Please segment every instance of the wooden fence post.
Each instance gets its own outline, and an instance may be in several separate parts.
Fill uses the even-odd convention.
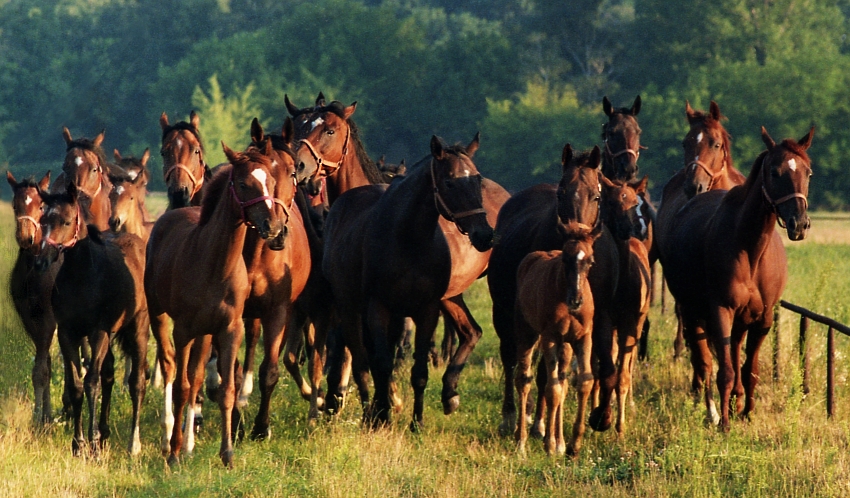
[[[801,315],[800,322],[799,343],[799,347],[801,362],[801,366],[803,370],[803,375],[802,384],[803,394],[805,395],[809,394],[809,358],[807,348],[807,342],[806,338],[809,320],[808,317]]]
[[[827,413],[829,419],[833,418],[834,412],[834,331],[833,327],[829,327],[827,335],[827,391],[826,395]]]

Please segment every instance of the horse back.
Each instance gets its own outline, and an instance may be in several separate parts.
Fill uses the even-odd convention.
[[[620,267],[619,262],[619,253],[616,240],[608,228],[603,226],[602,234],[595,241],[593,247],[594,262],[588,273],[588,281],[593,294],[594,304],[597,313],[608,311],[613,312],[617,305],[615,298],[619,282]]]
[[[158,218],[153,227],[146,246],[146,257],[144,277],[145,291],[152,314],[157,315],[168,311],[170,298],[177,288],[174,284],[190,269],[181,267],[184,257],[184,246],[188,243],[192,230],[198,225],[201,211],[201,207],[189,207],[166,211]]]

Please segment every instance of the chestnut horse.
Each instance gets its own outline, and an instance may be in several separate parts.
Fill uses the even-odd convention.
[[[402,332],[405,316],[411,316],[416,324],[416,347],[411,377],[415,397],[412,429],[422,427],[423,395],[427,379],[430,342],[440,314],[441,301],[461,294],[484,270],[475,258],[455,260],[450,245],[466,243],[466,251],[487,252],[492,242],[492,232],[483,203],[481,177],[471,159],[480,144],[477,134],[469,145],[447,147],[436,135],[431,138],[431,155],[413,166],[405,178],[390,185],[368,186],[348,191],[333,204],[326,223],[322,269],[332,288],[336,306],[342,323],[346,344],[351,350],[354,371],[364,406],[369,402],[369,392],[364,388],[367,360],[375,385],[373,406],[365,409],[364,419],[376,423],[388,422],[395,347]],[[455,381],[471,349],[468,343],[466,352],[459,351],[446,375],[455,367]],[[456,236],[446,232],[439,222],[440,217],[451,221]],[[447,381],[444,377],[444,405],[451,402],[446,396]]]
[[[593,381],[591,363],[594,302],[588,279],[588,273],[593,264],[593,245],[604,229],[600,223],[591,228],[574,222],[565,227],[565,242],[561,251],[536,251],[529,254],[522,260],[517,273],[517,295],[515,307],[515,328],[518,363],[514,379],[519,401],[520,411],[515,435],[520,452],[524,453],[527,436],[526,405],[532,379],[532,363],[534,351],[539,342],[541,352],[541,362],[546,372],[545,399],[547,414],[544,445],[547,454],[578,455],[585,429],[585,412]],[[573,353],[576,357],[577,375],[575,383],[578,400],[578,406],[569,447],[564,443],[563,426],[563,405]]]
[[[133,156],[123,157],[117,149],[112,150],[116,166],[125,173],[125,177],[132,181],[137,181],[145,188],[150,180],[150,173],[147,166],[150,156],[150,150],[146,148],[141,157],[137,158]],[[145,189],[145,195],[136,199],[144,210],[145,208],[145,197],[147,192]]]
[[[773,322],[773,309],[780,297],[787,279],[787,264],[785,250],[775,227],[777,220],[792,241],[803,240],[811,224],[807,212],[807,197],[811,167],[807,151],[811,144],[814,128],[799,141],[786,139],[777,144],[762,126],[762,137],[767,149],[758,156],[745,183],[728,190],[713,190],[694,197],[673,216],[665,245],[676,250],[660,252],[670,290],[680,306],[696,376],[703,384],[708,419],[729,431],[730,395],[736,395],[736,411],[742,418],[747,418],[755,406],[754,393],[759,376],[758,356],[760,347]],[[710,346],[714,350],[719,365],[717,381],[721,402],[719,416],[711,394],[710,377],[712,368]],[[742,369],[740,359],[741,347],[746,336],[746,356]]]
[[[220,167],[205,189],[201,208],[169,210],[157,220],[148,243],[148,257],[145,275],[145,292],[148,298],[151,316],[156,316],[160,325],[165,324],[166,314],[172,318],[174,346],[163,348],[166,379],[177,379],[175,384],[166,384],[166,405],[163,415],[163,442],[170,440],[169,462],[175,465],[183,448],[183,410],[190,399],[194,400],[201,387],[204,364],[211,342],[215,341],[219,355],[218,370],[221,376],[221,390],[218,401],[221,412],[221,443],[219,454],[224,464],[230,467],[233,458],[232,429],[238,423],[239,413],[235,408],[235,373],[236,356],[244,335],[243,314],[245,301],[251,290],[243,252],[249,228],[258,230],[262,239],[275,240],[284,228],[287,204],[271,195],[276,189],[276,175],[269,150],[238,153],[221,144],[230,164]],[[193,450],[193,408],[190,404],[187,419],[187,453]],[[155,336],[160,346],[170,343],[166,330],[155,328]],[[173,388],[174,416],[169,397]],[[176,374],[168,369],[176,367]]]
[[[50,350],[57,324],[54,316],[51,299],[55,278],[61,264],[59,260],[43,272],[35,271],[35,260],[41,244],[42,232],[40,221],[43,204],[40,192],[48,190],[50,182],[49,170],[38,183],[31,178],[17,182],[11,172],[7,172],[7,180],[12,189],[12,205],[16,220],[15,239],[19,247],[18,255],[11,272],[9,287],[13,303],[23,325],[25,331],[35,346],[35,356],[32,374],[34,397],[33,420],[36,426],[42,426],[52,422],[52,412],[50,396],[51,361]],[[63,401],[68,401],[67,397],[63,395]]]
[[[192,110],[188,122],[181,121],[171,125],[165,112],[161,114],[159,121],[162,132],[162,140],[161,152],[163,163],[163,176],[167,186],[168,204],[168,210],[190,206],[199,206],[201,202],[201,195],[204,182],[210,179],[211,172],[204,160],[204,149],[199,130],[199,116]]]
[[[132,233],[140,237],[146,244],[154,223],[149,220],[149,215],[145,206],[146,188],[148,176],[146,165],[150,153],[147,148],[140,159],[130,157],[122,158],[116,149],[115,153],[116,158],[124,173],[119,175],[113,174],[109,176],[113,187],[109,194],[111,213],[108,225],[113,232],[125,232]]]
[[[110,207],[109,194],[112,188],[109,177],[115,168],[112,164],[108,163],[101,145],[106,135],[103,131],[92,139],[83,138],[73,139],[67,127],[63,127],[63,137],[66,143],[66,154],[62,165],[63,173],[59,175],[51,188],[51,192],[62,192],[66,190],[70,183],[74,183],[77,191],[81,195],[80,200],[85,223],[94,225],[101,231],[109,230]]]
[[[690,127],[682,143],[684,152],[684,167],[669,180],[663,189],[662,202],[657,215],[655,241],[649,256],[652,262],[660,257],[660,251],[676,250],[665,245],[667,233],[671,230],[674,217],[686,202],[696,195],[710,190],[728,190],[745,182],[746,178],[734,165],[731,152],[731,137],[721,122],[724,118],[716,101],[711,101],[708,112],[695,111],[686,100],[685,114]],[[678,320],[677,334],[674,343],[674,357],[678,358],[684,348],[682,321]]]
[[[97,455],[101,445],[110,435],[108,418],[114,381],[114,357],[110,344],[116,340],[132,363],[130,394],[132,402],[132,417],[128,450],[134,456],[141,451],[139,428],[140,412],[145,393],[149,326],[146,301],[142,286],[145,258],[144,242],[133,234],[120,234],[106,239],[94,226],[85,224],[76,186],[72,181],[64,193],[42,195],[46,210],[41,218],[43,234],[40,252],[36,260],[36,267],[46,271],[64,254],[64,259],[56,277],[51,301],[58,326],[58,337],[65,367],[65,383],[71,398],[74,423],[73,452],[78,455],[86,443],[83,433],[82,415],[83,391],[88,402],[89,419],[88,440],[92,452]],[[90,365],[83,380],[79,351],[84,338],[88,340],[92,353]],[[99,417],[95,418],[99,398],[101,402]]]

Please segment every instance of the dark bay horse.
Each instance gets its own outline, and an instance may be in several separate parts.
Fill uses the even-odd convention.
[[[162,130],[161,149],[164,179],[167,186],[168,204],[168,209],[200,205],[203,183],[211,178],[211,172],[204,159],[204,149],[199,130],[200,117],[192,110],[188,121],[181,121],[170,125],[168,117],[164,111],[160,117],[159,122]]]
[[[130,391],[133,409],[128,450],[134,456],[141,451],[139,428],[140,412],[145,393],[149,326],[146,300],[142,285],[145,262],[144,242],[133,234],[120,234],[106,239],[93,225],[85,225],[76,185],[70,182],[65,193],[41,194],[46,208],[41,220],[43,234],[40,252],[35,266],[46,271],[64,254],[64,260],[56,276],[52,304],[58,327],[58,337],[65,367],[65,383],[71,398],[74,423],[73,452],[78,455],[86,443],[83,433],[82,413],[83,391],[88,402],[89,419],[88,436],[91,451],[97,455],[101,445],[110,435],[108,418],[114,381],[114,357],[111,347],[113,340],[119,343],[125,355],[131,358],[132,368]],[[83,379],[79,352],[83,339],[88,339],[92,353],[90,365]],[[100,399],[101,403],[99,417],[96,406]]]
[[[41,193],[49,188],[50,178],[49,170],[39,182],[31,178],[16,181],[13,175],[7,171],[7,180],[12,189],[12,205],[16,220],[15,240],[20,248],[10,276],[9,288],[13,303],[23,325],[25,331],[35,346],[35,357],[32,373],[34,397],[33,420],[36,426],[42,426],[52,422],[52,411],[50,397],[51,359],[50,350],[57,324],[53,312],[51,299],[55,278],[61,264],[59,260],[45,271],[35,271],[35,260],[41,246],[42,232],[40,222],[43,204]]]
[[[602,173],[608,178],[629,181],[634,180],[638,172],[638,161],[642,147],[640,143],[640,136],[642,132],[637,120],[641,107],[641,97],[638,95],[630,108],[615,108],[607,96],[603,98],[603,110],[608,119],[602,128],[602,139],[604,144]]]
[[[369,401],[369,392],[363,389],[367,360],[375,386],[374,402],[365,411],[365,420],[384,424],[389,418],[395,346],[400,338],[405,317],[411,316],[416,324],[416,347],[411,377],[415,397],[412,429],[422,427],[423,396],[428,374],[428,352],[443,300],[460,295],[481,273],[487,259],[455,259],[451,246],[465,244],[467,252],[485,253],[491,246],[493,232],[483,206],[482,179],[471,159],[480,144],[478,134],[468,146],[446,146],[436,135],[431,138],[431,155],[413,166],[405,178],[389,186],[377,185],[349,190],[333,204],[326,223],[322,269],[332,288],[336,305],[353,359],[353,369],[364,405]],[[463,343],[445,376],[459,374],[472,347]],[[442,218],[450,220],[454,231],[447,233],[438,221]],[[451,381],[444,379],[443,405],[452,400],[446,398],[446,384]]]
[[[518,362],[514,380],[519,399],[520,411],[515,435],[520,452],[524,453],[527,439],[527,398],[531,387],[533,355],[538,343],[541,351],[541,363],[545,369],[545,403],[548,409],[544,439],[546,453],[578,455],[585,429],[585,411],[593,383],[591,366],[594,305],[588,274],[593,264],[594,241],[602,234],[603,227],[600,223],[590,227],[572,223],[565,228],[565,242],[561,251],[536,251],[529,254],[522,260],[517,272],[517,297],[515,307],[515,328]],[[564,404],[573,353],[578,367],[575,382],[578,404],[569,447],[565,444],[563,432]]]
[[[694,110],[686,100],[685,114],[690,127],[682,143],[684,152],[684,167],[672,176],[663,189],[662,201],[657,214],[654,243],[650,253],[651,263],[660,258],[660,252],[677,250],[667,244],[667,235],[673,227],[676,213],[695,195],[713,190],[728,190],[745,182],[746,178],[734,165],[731,150],[731,136],[722,124],[723,116],[716,101],[711,101],[708,113]],[[674,357],[678,358],[684,348],[682,324],[679,319],[674,347]]]
[[[163,442],[170,440],[169,463],[176,463],[183,448],[183,410],[190,399],[195,399],[202,383],[204,363],[212,341],[215,341],[219,356],[218,368],[222,381],[218,401],[221,412],[222,439],[219,453],[224,465],[231,466],[233,457],[232,434],[240,413],[235,409],[236,387],[236,356],[244,335],[243,317],[244,305],[251,289],[243,254],[248,229],[256,229],[263,240],[275,240],[284,231],[287,205],[271,195],[276,191],[276,175],[269,150],[238,153],[221,144],[230,164],[220,167],[206,188],[201,208],[169,210],[157,220],[148,243],[145,288],[151,315],[158,317],[157,323],[165,324],[166,313],[174,322],[173,347],[163,347],[166,381],[166,407],[163,413]],[[193,408],[190,403],[187,419],[187,453],[193,449]],[[169,343],[167,331],[155,329],[155,336],[160,346]],[[172,388],[175,415],[171,414],[170,397]],[[177,379],[172,387],[170,379]]]
[[[728,190],[714,190],[695,196],[675,214],[666,242],[674,251],[662,251],[661,256],[670,289],[680,306],[697,379],[703,384],[708,420],[720,423],[723,430],[729,431],[730,395],[736,395],[736,411],[742,418],[747,418],[755,406],[754,391],[759,377],[758,356],[760,347],[773,322],[773,309],[784,289],[787,278],[787,264],[785,250],[775,226],[778,221],[792,241],[803,240],[811,224],[807,212],[807,198],[811,166],[807,151],[811,144],[814,128],[799,141],[788,139],[776,144],[763,127],[762,137],[767,149],[758,156],[745,183]],[[719,415],[712,398],[710,380],[712,359],[710,349],[714,351],[719,365],[717,381],[721,402]],[[741,346],[746,337],[746,360],[741,368]]]
[[[109,230],[110,207],[109,194],[112,188],[109,176],[116,167],[107,161],[102,145],[105,135],[103,131],[92,139],[84,138],[73,139],[68,128],[63,127],[63,137],[66,143],[66,154],[62,165],[63,172],[57,179],[51,189],[52,192],[64,192],[70,184],[74,183],[79,196],[85,223],[94,225],[101,231]]]

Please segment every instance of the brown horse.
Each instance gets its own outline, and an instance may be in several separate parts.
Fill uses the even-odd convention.
[[[641,130],[637,120],[641,107],[641,98],[638,94],[631,108],[614,108],[611,102],[607,97],[603,97],[603,110],[608,119],[602,128],[602,138],[604,143],[602,172],[608,178],[629,181],[633,180],[638,172],[638,161],[642,147],[640,143]]]
[[[52,411],[50,397],[51,358],[50,349],[56,327],[56,323],[51,302],[51,297],[55,278],[61,264],[59,260],[44,272],[35,271],[35,260],[41,244],[42,232],[40,221],[43,204],[40,191],[46,191],[51,183],[49,170],[38,183],[31,178],[16,181],[11,172],[7,172],[7,180],[13,191],[12,205],[16,219],[15,239],[19,247],[18,255],[11,272],[9,287],[13,303],[23,325],[25,331],[35,346],[35,357],[32,373],[34,396],[33,421],[38,427],[52,422]],[[67,397],[63,397],[63,401],[68,401]]]
[[[192,110],[188,122],[181,121],[171,125],[165,112],[161,114],[159,121],[162,130],[161,149],[164,179],[167,186],[168,204],[168,209],[200,205],[202,188],[205,181],[210,179],[211,173],[204,160],[204,149],[199,130],[200,117]]]
[[[245,301],[252,290],[242,253],[249,228],[257,230],[263,240],[274,240],[284,231],[287,204],[271,196],[276,190],[276,175],[270,154],[270,143],[265,151],[250,150],[239,154],[222,144],[230,164],[220,167],[205,189],[202,207],[168,211],[157,220],[148,243],[148,259],[145,274],[145,288],[151,315],[158,317],[157,324],[164,324],[166,314],[172,318],[174,346],[170,347],[167,330],[155,329],[156,340],[163,347],[166,381],[166,407],[163,413],[164,442],[170,438],[170,463],[176,463],[183,448],[183,410],[190,399],[194,400],[201,387],[204,363],[211,341],[215,341],[219,355],[218,368],[222,381],[218,402],[221,410],[222,438],[219,454],[224,464],[230,467],[233,458],[232,431],[240,414],[235,408],[235,374],[236,356],[244,335],[243,314]],[[188,418],[186,452],[193,450],[193,408],[190,404]],[[172,388],[175,412],[172,416],[169,395]],[[178,380],[172,387],[171,379]]]
[[[116,166],[126,174],[126,178],[132,181],[138,181],[142,186],[146,187],[150,179],[150,173],[147,166],[150,156],[150,151],[147,147],[140,158],[132,156],[123,157],[117,149],[112,150]],[[145,196],[136,199],[145,210]]]
[[[101,145],[106,135],[103,131],[92,139],[83,138],[73,139],[68,128],[63,127],[63,137],[66,143],[66,154],[62,165],[63,173],[58,176],[51,189],[54,192],[64,192],[70,184],[74,183],[77,191],[80,195],[80,204],[83,209],[84,223],[94,225],[101,231],[109,230],[110,207],[109,194],[112,188],[109,177],[115,168],[112,164],[108,163]]]
[[[145,206],[146,189],[148,174],[146,164],[151,152],[147,148],[142,157],[137,159],[131,157],[123,158],[115,151],[118,164],[125,172],[120,175],[109,175],[113,187],[109,194],[111,213],[108,225],[113,232],[126,232],[135,234],[141,238],[147,243],[153,224]]]
[[[116,340],[132,362],[130,389],[133,410],[128,451],[134,455],[140,453],[139,418],[146,387],[146,364],[149,327],[146,301],[142,286],[145,257],[144,242],[133,234],[120,234],[107,239],[92,225],[85,225],[76,185],[70,182],[65,193],[41,194],[46,208],[41,220],[43,235],[40,252],[36,260],[37,269],[47,270],[64,254],[64,260],[57,274],[53,289],[52,304],[58,327],[58,337],[65,367],[65,383],[71,396],[74,424],[73,452],[78,455],[86,443],[83,435],[82,410],[84,389],[89,411],[88,438],[91,451],[98,454],[101,443],[111,435],[108,420],[114,376],[114,358],[110,344]],[[84,337],[88,339],[92,352],[90,365],[83,380],[79,352]],[[96,403],[102,396],[99,416],[96,421]]]
[[[260,369],[261,402],[251,434],[253,439],[267,439],[270,435],[270,401],[273,390],[279,378],[278,363],[284,340],[284,333],[300,335],[302,331],[297,324],[293,329],[287,324],[292,323],[294,302],[305,288],[311,267],[311,257],[310,246],[301,212],[295,204],[297,185],[294,155],[291,149],[293,130],[292,122],[287,118],[280,135],[266,135],[257,118],[252,121],[251,131],[252,143],[248,150],[256,149],[270,154],[276,186],[274,197],[285,205],[286,220],[283,229],[276,239],[265,241],[253,230],[247,234],[243,251],[250,287],[243,314],[245,321],[259,320],[262,324],[264,348],[264,356]],[[251,368],[248,357],[252,345],[249,340],[245,368],[249,373]]]
[[[777,220],[792,241],[804,239],[810,225],[807,209],[807,196],[811,168],[807,150],[811,144],[814,128],[799,141],[787,139],[777,144],[762,127],[762,137],[767,149],[758,156],[745,183],[728,191],[714,190],[694,197],[674,215],[665,244],[677,250],[660,252],[670,289],[680,306],[697,379],[703,383],[708,420],[720,423],[723,430],[729,430],[730,395],[736,395],[736,410],[741,417],[747,418],[754,408],[754,391],[759,377],[758,362],[759,349],[773,322],[773,309],[780,297],[787,279],[787,264],[785,250],[775,227]],[[711,357],[709,347],[713,348],[719,365],[717,380],[721,400],[720,413],[716,411],[710,387]],[[746,356],[742,369],[740,361],[741,347],[746,336]]]
[[[680,170],[668,181],[663,190],[662,202],[657,214],[654,244],[650,252],[651,263],[660,258],[660,251],[676,250],[666,245],[666,235],[671,229],[676,214],[694,195],[713,190],[728,190],[745,182],[746,178],[734,165],[731,152],[731,138],[721,121],[725,119],[715,101],[710,102],[709,112],[695,111],[686,100],[685,114],[690,128],[682,143],[684,152],[684,167]],[[678,358],[684,348],[682,323],[679,319],[674,347],[674,357]]]
[[[585,429],[585,412],[593,381],[591,363],[594,304],[588,274],[593,264],[594,241],[602,234],[603,226],[598,224],[591,228],[575,223],[566,226],[565,242],[561,251],[536,251],[529,254],[522,260],[517,272],[517,297],[515,307],[515,328],[518,362],[514,380],[519,399],[519,418],[515,434],[520,451],[524,453],[527,434],[526,406],[532,379],[532,358],[538,342],[541,350],[541,362],[546,372],[545,399],[547,414],[544,447],[547,453],[578,455]],[[566,380],[569,374],[573,353],[578,367],[575,383],[578,399],[578,406],[569,447],[564,443],[563,426],[563,403],[567,388]]]
[[[364,390],[367,360],[375,385],[374,403],[365,412],[365,419],[377,423],[388,422],[395,347],[400,337],[405,316],[412,317],[417,326],[415,360],[411,375],[415,398],[412,428],[421,427],[430,342],[444,300],[457,296],[481,274],[482,266],[474,260],[455,259],[451,247],[462,236],[469,251],[486,252],[492,243],[492,232],[483,203],[482,180],[471,158],[478,148],[479,140],[477,135],[469,145],[448,147],[435,135],[431,140],[431,155],[414,166],[404,179],[389,186],[378,185],[349,190],[333,204],[326,223],[322,269],[331,286],[344,331],[346,344],[351,350],[355,375],[364,405],[369,401],[369,392]],[[443,404],[454,402],[447,395],[475,341],[461,346],[444,378]],[[450,221],[455,232],[447,234],[439,221],[440,217]]]

